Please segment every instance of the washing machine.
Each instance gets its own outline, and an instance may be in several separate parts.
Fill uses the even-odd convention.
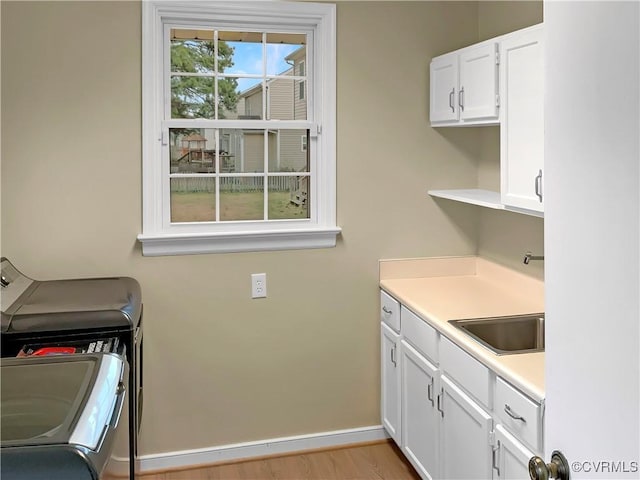
[[[41,356],[58,356],[78,354],[109,353],[115,340],[128,372],[124,382],[128,393],[127,407],[124,411],[124,423],[129,426],[124,442],[116,441],[115,449],[120,462],[120,475],[134,480],[139,470],[138,453],[138,436],[142,418],[144,385],[143,376],[143,309],[140,285],[135,279],[123,276],[49,280],[35,280],[22,273],[6,258],[1,257],[0,262],[0,334],[2,359]]]

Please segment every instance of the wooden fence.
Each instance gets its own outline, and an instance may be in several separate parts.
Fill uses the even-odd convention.
[[[263,191],[264,185],[264,177],[222,177],[219,179],[221,192],[250,192]],[[215,188],[215,179],[210,177],[200,178],[191,177],[187,178],[171,178],[171,192],[214,192]],[[289,191],[297,186],[297,177],[293,176],[279,176],[275,177],[268,177],[268,187],[269,191]]]

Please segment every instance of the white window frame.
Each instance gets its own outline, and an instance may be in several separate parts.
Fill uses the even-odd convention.
[[[204,2],[144,0],[142,7],[142,108],[143,158],[143,233],[136,238],[141,242],[143,255],[149,256],[334,247],[340,230],[336,222],[336,5],[301,2],[259,1],[212,1]],[[267,28],[309,32],[308,59],[305,68],[313,88],[307,88],[308,118],[302,127],[300,121],[278,121],[278,128],[310,128],[309,147],[312,153],[311,162],[309,219],[217,222],[170,223],[168,146],[168,130],[172,125],[171,119],[166,118],[164,83],[166,79],[164,45],[165,25],[181,24],[208,25],[238,25],[239,21],[252,30]],[[201,120],[202,128],[238,128],[234,120],[218,120],[215,127],[207,120]],[[269,121],[254,120],[256,128],[269,128]]]

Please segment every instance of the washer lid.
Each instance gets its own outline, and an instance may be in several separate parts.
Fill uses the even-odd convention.
[[[71,444],[82,446],[92,450],[97,449],[114,410],[118,389],[124,365],[122,359],[115,355],[104,354],[100,355],[76,355],[34,358],[2,359],[1,368],[1,400],[0,411],[2,428],[0,434],[2,447],[36,445]]]

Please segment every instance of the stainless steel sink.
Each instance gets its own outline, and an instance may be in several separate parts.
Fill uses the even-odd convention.
[[[470,319],[450,320],[449,323],[462,331],[478,342],[498,355],[539,352],[544,351],[544,313],[513,316]]]

